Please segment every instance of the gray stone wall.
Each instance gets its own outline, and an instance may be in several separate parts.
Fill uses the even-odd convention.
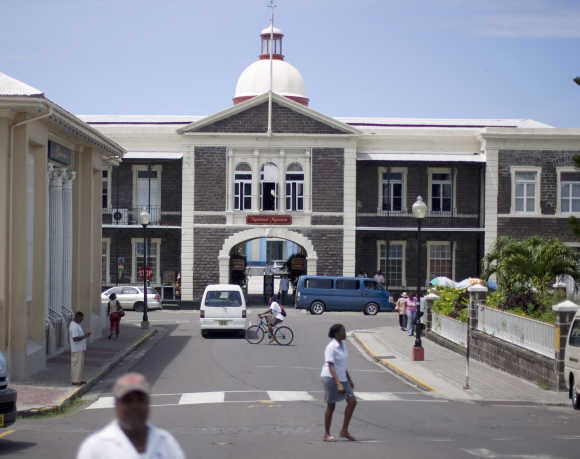
[[[311,224],[314,225],[342,225],[343,223],[343,217],[339,216],[326,216],[316,215],[311,217]]]
[[[498,236],[510,236],[517,239],[522,239],[537,235],[541,235],[547,237],[554,237],[566,242],[574,242],[579,240],[571,232],[569,223],[567,218],[520,218],[498,217]]]
[[[318,258],[317,265],[317,275],[336,275],[341,276],[343,272],[343,233],[342,229],[332,230],[325,229],[317,230],[314,229],[309,231],[305,231],[304,234],[311,239]]]
[[[312,208],[313,212],[342,212],[344,200],[344,149],[320,148],[315,148],[312,152]]]
[[[195,147],[195,167],[194,210],[199,211],[225,211],[226,199],[226,147]]]
[[[272,131],[279,133],[333,134],[342,134],[343,132],[278,104],[274,102],[272,105]],[[262,133],[267,132],[268,118],[268,102],[248,109],[242,112],[199,129],[199,132],[218,132],[241,133]]]
[[[226,223],[226,216],[224,215],[194,215],[194,224],[221,224],[225,225]]]

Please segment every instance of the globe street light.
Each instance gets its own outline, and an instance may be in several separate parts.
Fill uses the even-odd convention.
[[[140,214],[140,222],[143,227],[144,256],[143,269],[143,276],[144,284],[143,288],[144,296],[144,300],[143,315],[141,325],[141,329],[148,329],[149,327],[148,315],[147,290],[148,289],[147,282],[147,227],[150,222],[150,214],[144,207]]]
[[[417,284],[416,295],[418,301],[417,306],[417,311],[415,321],[415,343],[413,349],[413,361],[424,360],[424,351],[422,347],[421,336],[421,315],[422,317],[420,298],[420,289],[421,281],[420,277],[421,261],[421,243],[420,234],[422,221],[425,217],[427,212],[427,207],[421,196],[418,196],[416,201],[412,206],[412,212],[417,221],[417,276],[416,280]]]

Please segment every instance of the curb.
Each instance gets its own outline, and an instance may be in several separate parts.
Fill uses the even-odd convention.
[[[370,348],[363,339],[358,336],[355,331],[351,334],[355,339],[373,360],[380,363],[384,366],[396,373],[403,378],[409,382],[416,385],[421,389],[427,392],[438,392],[436,389],[422,381],[416,377],[398,367],[392,363],[385,359],[380,359]]]
[[[21,417],[25,417],[43,414],[51,414],[60,411],[75,399],[85,394],[107,373],[120,361],[151,337],[157,333],[158,329],[154,328],[123,351],[117,354],[100,369],[96,375],[88,379],[86,384],[79,387],[64,397],[54,405],[40,408],[35,408],[18,411],[17,415]]]

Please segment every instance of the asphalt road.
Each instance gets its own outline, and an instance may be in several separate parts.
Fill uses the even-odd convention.
[[[133,355],[87,395],[83,405],[63,416],[37,419],[21,419],[13,427],[14,431],[0,439],[0,456],[36,458],[73,458],[82,439],[108,422],[114,414],[108,401],[112,382],[117,375],[130,369],[145,373],[153,385],[152,422],[174,434],[190,458],[352,458],[526,458],[580,458],[580,415],[570,409],[521,406],[499,406],[445,401],[418,390],[364,357],[351,341],[348,345],[350,353],[349,366],[357,391],[365,395],[356,408],[350,431],[361,441],[330,444],[321,441],[324,404],[319,376],[328,329],[333,323],[341,322],[350,330],[395,324],[395,317],[390,314],[367,317],[357,313],[329,313],[317,317],[290,309],[287,322],[295,331],[295,341],[289,348],[266,344],[252,345],[234,334],[216,334],[206,339],[200,336],[197,311],[155,311],[150,314],[151,322],[168,332]],[[340,428],[344,404],[338,404],[332,430],[336,435]],[[130,312],[125,320],[138,322],[140,317]],[[253,309],[249,315],[252,320],[257,310]]]

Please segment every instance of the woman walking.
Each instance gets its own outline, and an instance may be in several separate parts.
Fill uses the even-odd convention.
[[[417,298],[415,295],[412,299],[408,301],[406,306],[407,322],[407,331],[409,336],[414,336],[414,331],[415,321],[417,309]]]
[[[120,303],[116,298],[116,294],[112,293],[109,297],[109,300],[107,308],[107,314],[109,318],[110,322],[110,333],[108,339],[111,339],[114,331],[117,339],[119,336],[120,322],[121,318],[124,314],[123,308]]]
[[[346,332],[345,327],[341,324],[331,325],[328,335],[331,340],[326,347],[324,357],[324,362],[321,373],[321,377],[325,393],[325,400],[327,404],[324,420],[325,422],[325,429],[323,440],[329,442],[336,442],[335,437],[330,434],[330,429],[336,402],[346,400],[347,405],[345,411],[343,424],[339,436],[351,441],[357,441],[350,433],[348,429],[351,418],[357,403],[356,399],[353,392],[354,384],[347,369],[348,352],[344,342],[346,338]]]
[[[407,320],[406,313],[406,307],[408,296],[406,292],[403,292],[397,302],[394,309],[398,312],[399,319],[399,323],[401,331],[405,331],[407,325],[406,318]]]

